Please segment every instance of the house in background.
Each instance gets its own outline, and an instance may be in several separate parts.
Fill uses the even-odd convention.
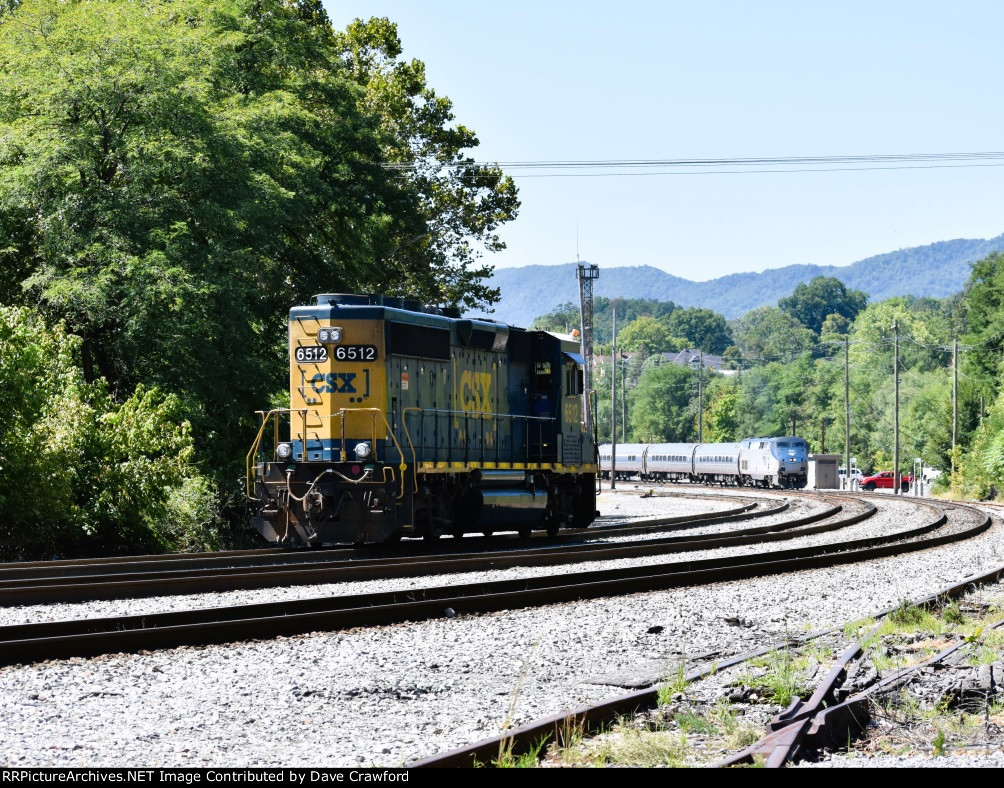
[[[660,353],[666,360],[676,364],[687,366],[694,368],[701,362],[701,351],[697,349],[685,349],[678,352],[666,352]],[[704,352],[703,357],[703,364],[704,368],[726,376],[736,375],[736,370],[726,369],[722,357]]]

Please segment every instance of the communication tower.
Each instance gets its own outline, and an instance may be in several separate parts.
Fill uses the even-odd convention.
[[[577,269],[577,276],[579,283],[580,303],[581,341],[581,353],[584,360],[584,411],[586,430],[592,432],[592,415],[590,398],[592,394],[591,374],[593,363],[593,281],[599,277],[598,265],[592,264],[587,265],[579,263]]]

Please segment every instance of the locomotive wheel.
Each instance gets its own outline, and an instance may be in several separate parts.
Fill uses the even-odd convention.
[[[532,534],[532,528],[525,527],[518,529],[518,534],[521,539],[529,539]]]
[[[431,524],[427,523],[423,528],[422,537],[425,542],[434,542],[438,540],[441,534],[437,529],[436,531]]]
[[[558,535],[560,526],[559,522],[550,522],[546,527],[545,531],[548,537],[554,537]]]

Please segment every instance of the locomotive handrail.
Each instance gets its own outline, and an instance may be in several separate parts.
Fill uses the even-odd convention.
[[[341,421],[341,435],[340,462],[346,462],[347,458],[345,446],[346,441],[345,430],[346,424],[345,413],[370,413],[373,417],[371,439],[375,458],[375,454],[377,442],[376,433],[376,415],[380,416],[385,426],[386,431],[398,452],[400,460],[398,468],[401,472],[401,489],[400,496],[404,498],[405,490],[404,486],[407,466],[404,459],[405,455],[387,420],[383,411],[378,408],[341,408],[337,415]],[[417,465],[417,460],[412,446],[413,463]],[[416,475],[414,492],[417,492],[417,473]],[[331,418],[334,418],[336,414],[332,414]]]
[[[452,415],[457,415],[478,416],[492,418],[508,418],[557,422],[559,418],[551,416],[529,416],[521,414],[509,414],[498,412],[470,411],[464,410],[436,409],[431,409],[411,406],[403,409],[402,414],[406,411],[413,410],[428,413],[434,413]]]
[[[469,417],[479,417],[484,420],[512,419],[510,420],[531,422],[530,421],[559,423],[559,418],[552,416],[531,416],[519,414],[483,411],[475,411],[435,408],[424,408],[416,406],[410,406],[402,409],[402,425],[414,455],[414,445],[406,419],[410,411],[420,414],[427,414],[453,416],[463,416],[465,420]],[[484,446],[482,445],[482,454],[481,461],[484,462]],[[496,445],[496,462],[498,455],[498,445]],[[469,452],[469,445],[465,449]]]
[[[308,409],[304,408],[300,409],[284,408],[286,409],[273,409],[267,412],[263,411],[254,411],[261,419],[261,425],[246,458],[246,494],[249,500],[255,500],[253,495],[252,468],[253,457],[259,453],[261,441],[264,435],[266,427],[271,419],[275,418],[274,433],[274,443],[278,445],[278,416],[283,413],[300,413],[303,423],[303,433],[306,440],[306,421]]]

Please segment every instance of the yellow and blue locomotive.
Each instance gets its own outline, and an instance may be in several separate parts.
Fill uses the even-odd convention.
[[[517,328],[487,319],[463,319],[454,309],[424,308],[414,301],[377,295],[321,294],[310,305],[292,307],[289,318],[290,407],[260,413],[260,428],[247,458],[247,491],[256,509],[253,524],[268,542],[296,546],[380,543],[407,537],[434,539],[441,535],[512,530],[526,536],[538,528],[553,536],[562,528],[586,527],[595,519],[597,459],[595,439],[584,426],[588,399],[583,389],[583,361],[573,340],[547,332]]]

